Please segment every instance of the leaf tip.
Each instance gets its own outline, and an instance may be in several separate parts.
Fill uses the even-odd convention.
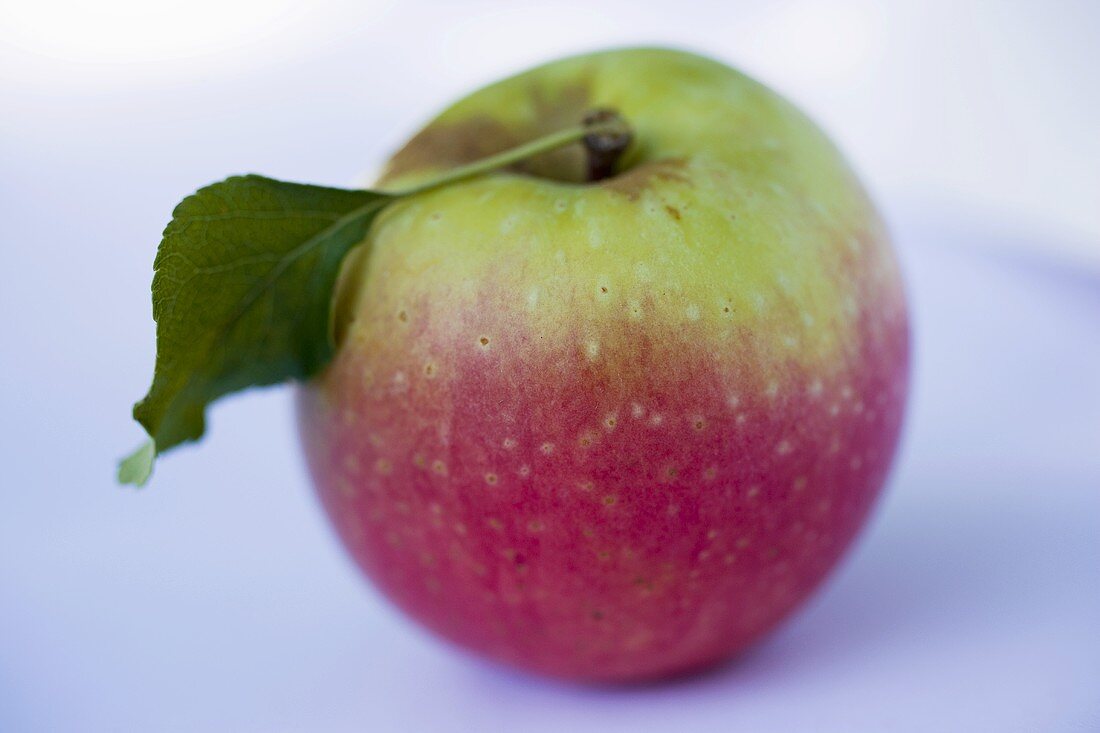
[[[147,483],[152,473],[156,452],[155,440],[150,438],[131,454],[120,461],[117,474],[117,479],[120,484],[142,487]]]

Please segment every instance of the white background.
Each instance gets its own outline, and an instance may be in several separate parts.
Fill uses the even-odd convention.
[[[1093,3],[795,1],[762,3],[367,2],[10,2],[0,2],[0,481],[0,730],[269,730],[1100,731],[1100,95],[1100,12]],[[167,457],[150,488],[138,494],[112,485],[113,460],[141,439],[127,411],[148,384],[153,354],[148,288],[153,251],[173,203],[197,186],[236,171],[339,185],[376,165],[431,112],[484,82],[566,53],[630,42],[692,47],[736,64],[791,97],[833,133],[884,206],[907,270],[916,329],[916,382],[907,436],[887,495],[863,540],[823,593],[779,633],[731,666],[705,677],[642,689],[592,690],[547,683],[473,661],[428,638],[385,605],[347,564],[315,505],[302,470],[285,389],[252,393],[214,408],[207,442]]]

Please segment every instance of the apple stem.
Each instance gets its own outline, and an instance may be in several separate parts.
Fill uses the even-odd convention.
[[[468,164],[454,168],[427,182],[405,189],[387,192],[396,197],[405,197],[437,189],[453,183],[469,179],[500,169],[530,158],[583,140],[588,156],[588,181],[598,181],[611,175],[616,161],[632,140],[632,131],[625,119],[611,109],[599,109],[586,114],[581,124],[560,130]]]
[[[634,137],[630,128],[618,113],[610,109],[603,108],[592,111],[584,117],[584,124],[589,126],[589,132],[583,139],[587,154],[587,181],[592,182],[599,181],[609,177],[614,173],[615,165]]]

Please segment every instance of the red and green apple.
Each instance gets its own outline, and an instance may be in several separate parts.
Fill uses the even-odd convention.
[[[907,390],[909,347],[906,307],[897,264],[879,215],[837,149],[806,116],[767,88],[718,62],[687,53],[640,48],[599,53],[551,63],[482,89],[443,112],[392,158],[380,183],[387,188],[410,188],[461,165],[572,124],[594,108],[613,108],[632,124],[634,141],[611,175],[592,181],[580,144],[539,155],[515,167],[396,201],[377,217],[366,243],[346,260],[336,292],[336,351],[331,364],[299,390],[299,427],[318,494],[350,555],[384,595],[433,632],[483,656],[539,673],[576,680],[621,681],[669,676],[727,659],[777,625],[816,589],[854,539],[883,485],[897,444]]]

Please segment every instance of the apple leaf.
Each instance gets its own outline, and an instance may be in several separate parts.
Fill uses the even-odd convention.
[[[157,455],[182,443],[199,439],[204,434],[206,406],[224,395],[250,387],[307,379],[319,371],[335,354],[333,327],[334,290],[342,261],[350,251],[365,240],[375,217],[392,201],[424,193],[505,168],[524,159],[583,140],[589,151],[595,146],[606,152],[610,139],[629,142],[631,136],[628,124],[613,111],[587,115],[582,123],[446,171],[431,180],[397,192],[340,189],[282,182],[255,175],[233,177],[201,189],[178,204],[162,238],[154,263],[152,294],[157,349],[153,381],[147,395],[133,407],[133,415],[151,438],[118,465],[118,481],[140,486],[149,481]]]
[[[154,440],[150,438],[131,454],[120,462],[118,472],[118,479],[120,483],[142,486],[147,482],[151,474],[156,453],[156,445]]]
[[[119,464],[118,480],[141,486],[150,478],[155,456],[185,441],[197,440],[204,432],[206,406],[223,395],[253,386],[261,386],[310,377],[330,360],[335,350],[331,326],[332,297],[341,262],[350,250],[364,241],[375,216],[395,197],[389,194],[282,182],[255,175],[233,177],[206,187],[183,200],[174,211],[155,257],[152,293],[157,349],[152,386],[146,396],[134,406],[133,415],[152,439]]]

